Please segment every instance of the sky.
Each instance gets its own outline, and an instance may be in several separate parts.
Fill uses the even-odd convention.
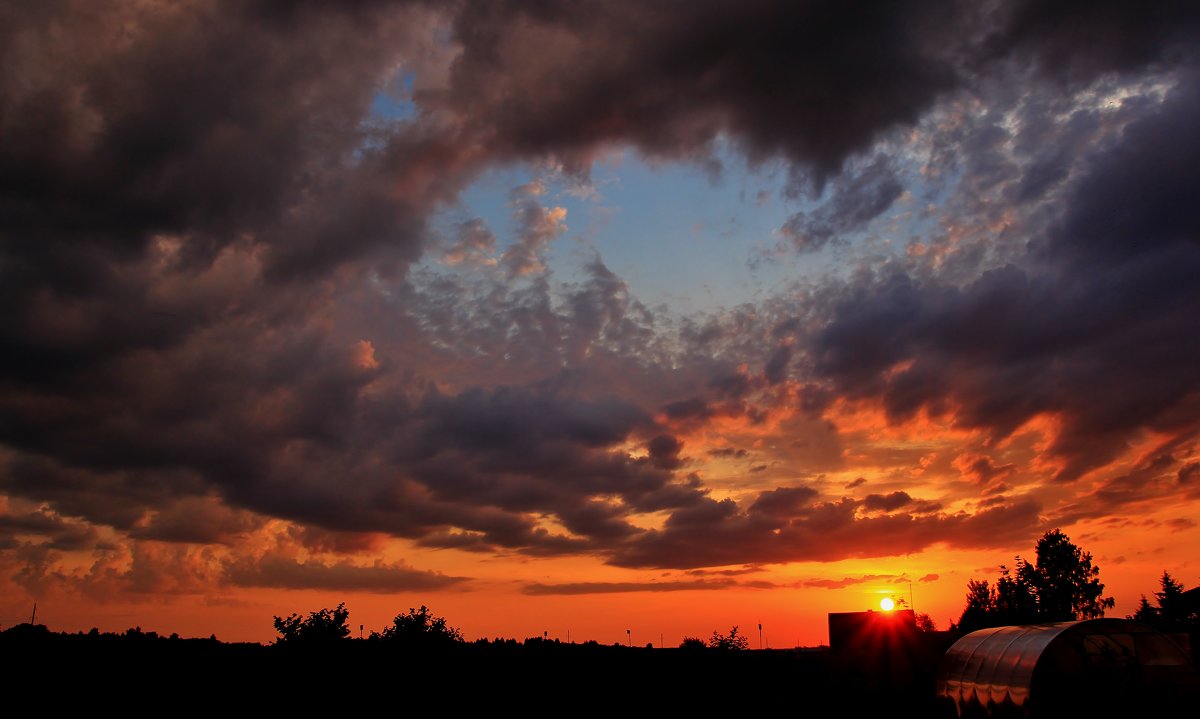
[[[884,595],[904,599],[944,628],[961,613],[968,579],[992,579],[1055,527],[1091,554],[1121,617],[1168,572],[1189,587],[1200,583],[1200,10],[1186,2],[639,2],[282,2],[253,0],[103,3],[0,3],[0,626],[37,618],[57,631],[143,629],[260,643],[274,639],[271,617],[345,604],[368,633],[422,603],[472,638],[502,636],[677,644],[685,637],[763,624],[764,646],[824,644],[827,612],[871,609]]]

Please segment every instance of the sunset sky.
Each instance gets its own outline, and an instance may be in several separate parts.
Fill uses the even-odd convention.
[[[471,638],[505,636],[668,644],[735,626],[778,647],[826,643],[826,612],[875,608],[883,596],[903,597],[944,627],[961,612],[968,579],[990,579],[1055,526],[1091,554],[1121,617],[1168,571],[1190,589],[1200,581],[1200,3],[1181,2],[855,2],[314,2],[0,2],[0,628],[37,617],[55,631],[142,629],[261,642],[273,640],[272,616],[348,604],[352,624],[378,630],[397,613],[424,603]]]

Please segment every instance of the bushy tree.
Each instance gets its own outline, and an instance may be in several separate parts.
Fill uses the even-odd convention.
[[[744,636],[738,635],[738,626],[734,625],[728,634],[723,635],[714,629],[712,636],[708,642],[709,648],[731,650],[745,650],[749,648],[749,640]]]
[[[680,649],[691,650],[696,650],[705,649],[707,646],[703,639],[695,637],[685,637],[679,646]]]
[[[348,621],[349,612],[341,602],[335,609],[324,608],[305,617],[294,613],[285,618],[274,616],[274,626],[279,635],[275,643],[289,643],[338,640],[350,637]]]
[[[372,639],[416,645],[442,645],[462,642],[463,638],[459,629],[449,626],[445,618],[434,616],[426,606],[422,605],[419,609],[410,608],[407,613],[398,614],[393,620],[392,624],[379,633],[372,633]]]
[[[957,625],[958,629],[965,632],[970,632],[990,626],[995,617],[996,593],[987,580],[978,581],[971,578],[968,582],[966,604]]]
[[[1076,546],[1057,528],[1044,534],[1036,545],[1036,562],[1032,564],[1018,556],[1014,571],[1002,566],[1002,574],[994,587],[983,581],[969,580],[967,602],[957,626],[964,631],[973,631],[984,627],[1062,621],[1100,617],[1115,604],[1112,597],[1102,597],[1104,586],[1099,580],[1099,568],[1092,565],[1092,555]]]
[[[1016,572],[1011,571],[1006,565],[1001,565],[1001,577],[996,581],[993,612],[995,623],[1005,625],[1034,623],[1041,621],[1036,586],[1036,567],[1017,556],[1016,561]]]
[[[1099,580],[1099,568],[1092,565],[1092,555],[1073,544],[1065,534],[1057,529],[1048,532],[1039,540],[1036,549],[1037,563],[1030,575],[1039,615],[1043,621],[1063,621],[1102,617],[1105,609],[1114,607],[1113,597],[1102,597],[1104,586]]]
[[[919,612],[915,614],[915,624],[918,631],[928,633],[932,633],[937,631],[936,621],[927,613]]]

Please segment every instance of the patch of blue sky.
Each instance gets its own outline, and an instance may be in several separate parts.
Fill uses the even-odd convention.
[[[899,169],[905,186],[913,189],[873,222],[841,237],[822,250],[798,254],[779,230],[797,211],[811,212],[830,199],[828,190],[819,198],[787,196],[788,168],[780,162],[751,167],[731,148],[724,144],[715,151],[722,170],[716,174],[700,162],[651,162],[632,149],[614,151],[592,165],[587,192],[568,177],[529,165],[498,166],[483,173],[460,196],[458,205],[439,214],[433,225],[443,237],[453,237],[455,223],[478,217],[484,221],[497,238],[497,256],[516,240],[518,228],[512,214],[512,189],[539,179],[546,189],[539,199],[545,206],[566,208],[568,231],[551,245],[544,260],[558,281],[571,282],[595,253],[628,284],[633,295],[651,307],[665,305],[678,314],[715,311],[777,294],[793,283],[850,270],[856,258],[869,254],[903,253],[908,243],[937,231],[938,215],[927,211],[929,193],[921,187],[918,163],[902,162]],[[426,261],[432,269],[437,266],[435,255]]]
[[[559,280],[571,281],[593,251],[628,284],[634,295],[649,305],[665,304],[677,312],[706,311],[754,300],[797,269],[794,256],[782,262],[756,263],[752,260],[780,242],[779,228],[802,203],[781,195],[786,173],[768,168],[752,169],[732,153],[724,152],[720,158],[723,169],[717,176],[693,162],[650,163],[631,150],[624,150],[597,161],[591,169],[591,186],[584,192],[570,179],[525,165],[496,168],[484,173],[461,194],[458,206],[443,212],[435,224],[444,235],[453,231],[453,224],[476,216],[484,220],[497,237],[498,254],[516,239],[516,226],[512,217],[511,190],[539,178],[546,187],[541,203],[566,208],[568,231],[549,251],[546,262]]]
[[[615,162],[593,169],[600,197],[580,226],[585,240],[595,247],[612,270],[625,279],[638,297],[650,304],[666,304],[679,312],[705,311],[753,301],[786,270],[781,265],[752,265],[751,260],[765,248],[773,248],[781,240],[778,232],[796,203],[781,196],[785,173],[751,169],[732,153],[718,151],[722,170],[717,176],[695,163],[649,163],[627,150]]]
[[[362,138],[354,153],[355,161],[360,160],[365,153],[383,148],[394,125],[412,120],[417,115],[418,107],[412,100],[412,87],[414,78],[411,72],[396,76],[395,80],[376,93],[372,100],[369,111],[360,124]]]
[[[386,87],[377,92],[372,101],[370,112],[370,116],[373,120],[394,122],[411,120],[417,113],[417,106],[412,97],[412,93],[415,76],[410,72],[403,72]]]

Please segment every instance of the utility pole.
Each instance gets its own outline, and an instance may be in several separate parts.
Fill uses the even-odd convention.
[[[763,630],[762,623],[760,622],[758,623],[759,645],[759,649],[762,650],[763,648]]]
[[[631,647],[631,630],[627,628],[627,645]]]
[[[37,606],[36,601],[33,606],[33,610],[32,610],[30,622],[31,626],[36,624],[36,612]]]

